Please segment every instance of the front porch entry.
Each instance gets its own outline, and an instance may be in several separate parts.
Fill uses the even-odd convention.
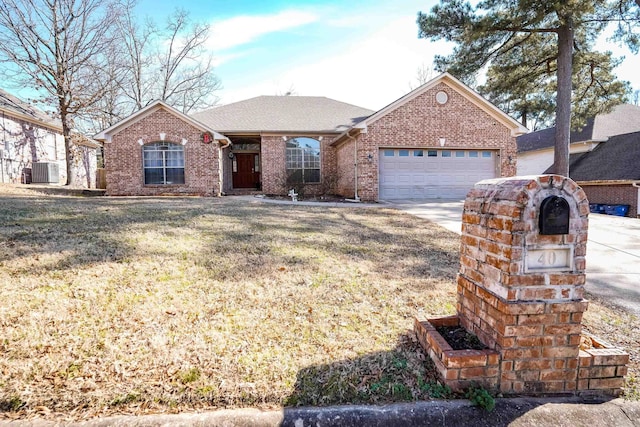
[[[259,189],[260,185],[260,161],[258,153],[234,153],[232,173],[232,184],[234,189],[245,189],[249,188],[254,189]]]

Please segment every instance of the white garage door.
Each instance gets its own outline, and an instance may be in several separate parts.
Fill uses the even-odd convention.
[[[480,180],[496,177],[496,166],[497,152],[489,150],[458,150],[426,149],[381,149],[379,155],[379,198],[385,200],[441,198],[464,198],[471,187]]]

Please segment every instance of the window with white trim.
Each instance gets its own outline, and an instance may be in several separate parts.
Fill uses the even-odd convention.
[[[290,138],[286,143],[286,165],[288,181],[291,183],[320,183],[320,141],[312,138],[304,137]]]
[[[143,146],[143,157],[144,179],[145,185],[160,185],[181,184],[185,184],[184,169],[184,147],[179,144],[175,144],[167,142],[159,142]]]

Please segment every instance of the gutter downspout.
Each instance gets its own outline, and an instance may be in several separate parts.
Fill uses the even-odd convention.
[[[0,179],[0,183],[4,183],[5,182],[4,169],[5,161],[4,159],[5,155],[4,153],[7,147],[6,140],[6,130],[5,117],[5,113],[6,112],[2,111],[2,131],[3,135],[2,140],[2,147],[0,150],[3,154],[0,158],[0,171],[1,175]]]
[[[220,185],[219,192],[218,196],[223,195],[227,195],[223,192],[224,180],[224,166],[223,162],[224,162],[223,150],[231,145],[231,141],[227,137],[225,145],[220,145],[219,148],[219,179]],[[221,142],[220,139],[219,142]]]
[[[347,131],[346,136],[354,141],[354,166],[355,174],[354,178],[355,182],[354,199],[345,199],[345,201],[359,203],[360,199],[358,195],[358,171],[357,148],[357,138],[350,135],[349,131]]]
[[[637,202],[636,211],[636,216],[637,218],[640,214],[640,181],[635,181],[637,182],[633,182],[632,185],[633,187],[638,188]]]

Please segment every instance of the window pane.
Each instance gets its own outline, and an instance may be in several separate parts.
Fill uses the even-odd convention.
[[[144,170],[145,176],[145,184],[164,184],[164,174],[162,168],[148,168]]]
[[[465,156],[465,152],[463,151],[456,151],[455,154],[456,152],[455,156],[458,158],[466,157]]]
[[[182,145],[165,142],[160,142],[143,146],[143,159],[145,184],[150,185],[179,184],[184,184],[184,148]]]
[[[451,157],[451,151],[446,150],[441,152],[443,158],[444,157]]]
[[[184,165],[184,155],[183,151],[169,151],[165,153],[166,157],[166,166],[169,167],[183,167]]]
[[[437,157],[437,151],[433,150],[429,150],[427,155],[429,156],[427,157]]]
[[[409,150],[399,150],[399,156],[402,157],[408,157],[409,155]]]
[[[423,157],[424,155],[424,154],[423,150],[414,150],[414,157]]]
[[[303,151],[299,149],[294,148],[292,149],[287,149],[286,157],[286,169],[295,169],[302,168],[303,164],[302,161],[303,155]]]
[[[308,169],[304,170],[304,182],[307,183],[316,183],[320,182],[320,170],[318,169]]]
[[[144,167],[163,167],[162,152],[158,151],[151,151],[145,150],[144,155]]]
[[[387,157],[393,157],[394,155],[394,150],[390,149],[386,149],[385,151],[384,149],[384,156]]]
[[[182,168],[167,168],[166,171],[166,184],[184,184],[185,180],[184,179],[184,169]]]
[[[473,158],[477,158],[478,156],[478,152],[476,151],[469,151],[469,157]]]
[[[303,176],[301,168],[297,170],[290,170],[288,171],[288,175],[287,182],[290,184],[303,183],[302,176]]]
[[[483,151],[482,153],[482,157],[485,158],[490,158],[492,157],[492,153],[489,151]]]
[[[286,143],[286,165],[288,180],[289,183],[315,183],[320,182],[321,153],[320,146],[320,141],[311,138],[303,137],[289,139]]]

